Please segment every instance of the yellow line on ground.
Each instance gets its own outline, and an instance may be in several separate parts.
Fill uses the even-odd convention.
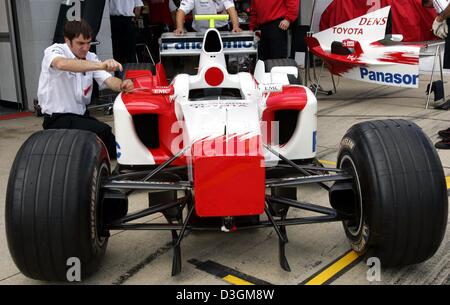
[[[239,278],[232,275],[228,275],[222,279],[234,285],[255,285],[249,282]]]
[[[323,284],[329,280],[339,272],[359,258],[360,255],[358,254],[354,251],[350,251],[350,252],[330,266],[322,272],[312,279],[305,284],[308,285],[321,285]]]
[[[448,176],[447,178],[446,176],[447,189],[450,189],[450,176]]]
[[[323,164],[328,165],[336,166],[337,164],[337,162],[330,161],[324,160],[319,160],[319,162]]]

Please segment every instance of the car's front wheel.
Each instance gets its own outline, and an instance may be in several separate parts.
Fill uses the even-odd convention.
[[[384,267],[409,265],[422,262],[433,256],[440,246],[446,231],[448,212],[448,200],[445,176],[440,159],[430,141],[416,124],[403,120],[387,120],[360,123],[352,127],[342,139],[337,166],[354,176],[353,188],[354,199],[345,209],[352,217],[343,223],[346,234],[354,250],[359,253],[369,252],[370,256],[378,257]]]
[[[105,146],[95,134],[86,131],[72,130],[49,130],[36,133],[29,138],[20,149],[14,162],[9,179],[6,198],[6,234],[11,255],[19,270],[25,275],[34,279],[48,281],[65,281],[70,280],[67,275],[70,268],[79,266],[79,279],[83,280],[97,270],[106,250],[108,239],[102,228],[101,189],[101,181],[110,175],[110,163]],[[72,274],[77,280],[77,271],[73,270]]]

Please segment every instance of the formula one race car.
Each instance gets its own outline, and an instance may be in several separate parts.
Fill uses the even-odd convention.
[[[446,230],[448,207],[446,183],[441,162],[430,141],[416,124],[402,120],[373,121],[356,124],[342,139],[336,168],[325,168],[316,162],[317,144],[317,100],[309,89],[300,85],[298,66],[295,62],[287,59],[258,61],[254,75],[247,73],[229,74],[226,69],[221,34],[212,27],[204,36],[197,75],[179,74],[169,85],[161,63],[148,70],[127,71],[127,77],[133,79],[137,91],[117,97],[114,107],[114,115],[117,140],[118,167],[111,173],[111,163],[105,145],[92,133],[75,130],[52,130],[39,132],[31,136],[19,151],[11,171],[6,198],[6,226],[9,249],[14,260],[21,272],[31,278],[49,281],[66,281],[68,258],[80,259],[83,279],[97,270],[106,250],[111,230],[164,230],[173,232],[173,276],[181,271],[181,243],[187,231],[216,230],[226,232],[264,228],[273,228],[279,238],[280,266],[287,271],[291,270],[284,253],[287,240],[286,226],[341,221],[353,250],[379,257],[383,266],[398,266],[419,263],[428,259],[438,250]],[[297,186],[318,183],[329,195],[331,208],[297,200]],[[148,193],[149,208],[128,214],[128,197],[137,191]],[[163,213],[167,223],[138,221],[157,213]],[[313,212],[318,216],[290,217],[288,212],[295,209]]]

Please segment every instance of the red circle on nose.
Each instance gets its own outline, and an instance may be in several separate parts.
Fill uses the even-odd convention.
[[[218,86],[223,83],[224,79],[224,74],[221,69],[220,69],[216,67],[211,67],[213,68],[208,69],[205,74],[205,81],[206,81],[208,85],[215,87]]]

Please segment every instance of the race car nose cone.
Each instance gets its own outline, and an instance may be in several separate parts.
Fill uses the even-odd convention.
[[[205,74],[205,81],[206,81],[208,85],[215,87],[216,87],[222,84],[224,80],[224,74],[220,68],[216,67],[212,67],[207,70]]]

